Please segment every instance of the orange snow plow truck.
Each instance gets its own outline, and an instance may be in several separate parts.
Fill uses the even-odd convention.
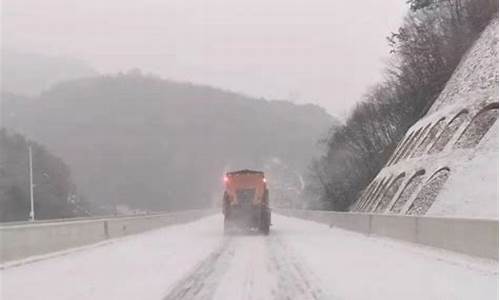
[[[266,183],[266,179],[263,172],[250,170],[242,170],[226,173],[224,179],[225,189],[223,198],[224,232],[228,233],[236,229],[258,230],[262,233],[268,235],[271,222],[271,217],[269,205],[269,194]]]

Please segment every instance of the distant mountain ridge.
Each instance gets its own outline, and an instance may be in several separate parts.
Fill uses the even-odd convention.
[[[40,54],[23,52],[1,48],[1,59],[2,63],[1,72],[1,78],[2,90],[21,95],[36,95],[48,88],[52,85],[61,81],[85,77],[95,76],[99,73],[84,62],[76,59],[57,56],[49,56]]]
[[[65,160],[71,168],[80,190],[92,201],[103,205],[122,204],[141,209],[170,209],[206,206],[219,197],[221,175],[227,170],[242,168],[265,169],[272,176],[273,165],[282,164],[298,173],[304,173],[316,152],[317,142],[337,121],[322,108],[312,104],[298,105],[285,101],[270,101],[252,98],[210,87],[169,81],[135,72],[125,74],[87,78],[59,83],[35,98],[20,97],[10,94],[3,94],[7,127],[11,127],[39,140]]]

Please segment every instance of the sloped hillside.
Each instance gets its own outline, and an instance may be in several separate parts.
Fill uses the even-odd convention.
[[[17,134],[8,132],[4,129],[0,129],[0,222],[17,221],[25,221],[30,219],[29,163],[28,144],[32,147],[33,159],[34,205],[36,219],[64,218],[88,215],[85,200],[79,197],[71,178],[71,174],[67,166],[64,162],[47,151],[44,147]]]
[[[92,76],[96,76],[97,72],[91,67],[82,61],[65,57],[53,56],[49,56],[33,53],[26,53],[2,48],[0,54],[2,65],[1,70],[1,83],[2,91],[6,91],[22,95],[37,95],[42,91],[50,87],[51,85],[61,81]]]
[[[441,94],[425,116],[410,128],[396,149],[386,165],[366,189],[353,208],[357,211],[400,214],[420,215],[424,214],[433,215],[498,218],[498,94],[499,90],[498,59],[498,19],[495,18],[465,55]]]
[[[255,99],[209,87],[173,82],[134,72],[115,76],[104,76],[61,83],[36,98],[24,98],[4,94],[6,125],[24,132],[42,142],[65,160],[70,166],[80,190],[92,201],[109,206],[115,203],[143,209],[165,209],[205,205],[220,197],[220,180],[224,170],[238,168],[264,168],[278,162],[299,173],[303,173],[315,151],[317,141],[336,121],[321,108],[313,105],[297,105],[283,101],[270,101]]]

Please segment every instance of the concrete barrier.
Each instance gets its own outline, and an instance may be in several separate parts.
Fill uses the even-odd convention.
[[[427,245],[438,247],[482,257],[491,258],[498,260],[499,249],[498,246],[499,229],[497,220],[465,219],[426,217],[417,218],[417,242]]]
[[[152,215],[97,218],[70,220],[43,221],[39,223],[5,224],[0,225],[0,264],[29,257],[86,245],[110,239],[143,232],[173,224],[179,224],[195,220],[215,213],[219,210],[210,209],[208,210],[193,210]]]
[[[371,225],[369,233],[401,240],[412,242],[418,242],[417,237],[417,231],[418,233],[417,224],[417,217],[411,216],[401,216],[379,215],[369,215],[367,216],[371,221]]]
[[[441,217],[411,216],[356,213],[348,213],[325,211],[282,209],[273,208],[273,212],[283,215],[300,218],[370,235],[377,235],[458,252],[479,257],[498,260],[499,254],[499,229],[498,220],[488,219],[476,219]]]

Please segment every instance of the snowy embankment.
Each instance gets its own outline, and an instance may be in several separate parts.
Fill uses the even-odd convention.
[[[121,238],[80,251],[29,264],[0,271],[0,299],[69,299],[73,300],[88,299],[161,299],[168,289],[169,284],[178,280],[198,263],[207,257],[222,241],[220,221],[220,216],[214,216],[190,223],[171,226],[137,235]]]
[[[222,217],[218,215],[187,224],[169,227],[140,235],[125,238],[93,248],[1,271],[2,299],[244,299],[498,299],[498,263],[392,240],[372,237],[297,219],[273,215],[273,226],[270,236],[246,235],[226,237],[222,236]]]
[[[275,233],[280,235],[286,243],[304,258],[304,262],[329,290],[332,296],[326,299],[498,299],[498,262],[479,259],[442,250],[383,238],[371,237],[362,234],[330,227],[312,222],[283,217],[278,217],[276,221],[287,226],[277,228]]]

